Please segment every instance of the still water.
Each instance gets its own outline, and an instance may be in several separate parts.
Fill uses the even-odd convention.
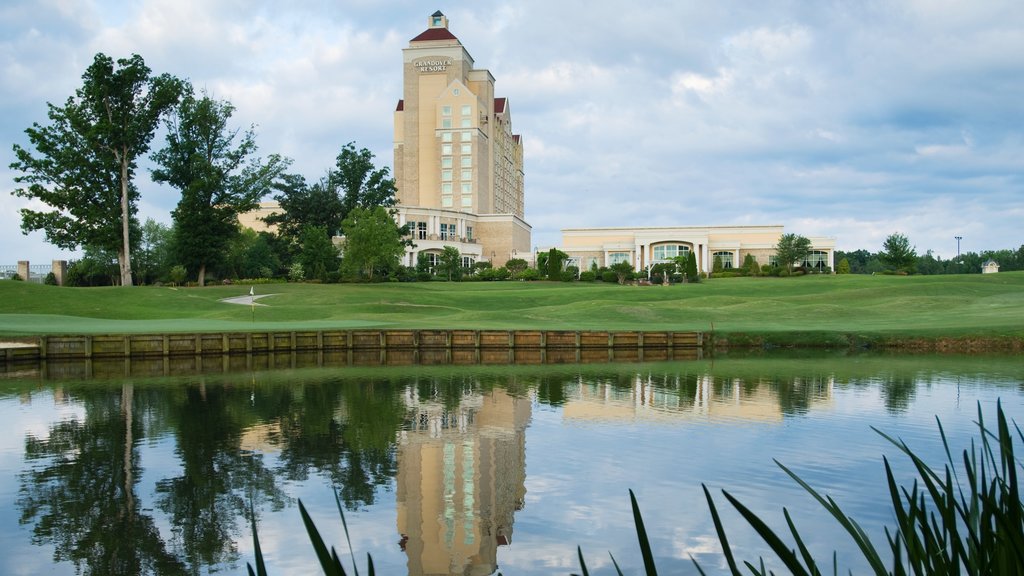
[[[594,574],[613,574],[610,555],[629,573],[642,567],[627,491],[635,491],[661,572],[694,574],[693,557],[711,574],[725,569],[702,488],[705,483],[717,500],[737,557],[752,561],[767,551],[720,495],[726,489],[782,531],[786,506],[819,559],[827,564],[837,549],[840,571],[862,571],[855,548],[834,521],[772,461],[777,460],[832,497],[881,544],[892,517],[881,457],[888,455],[901,482],[914,480],[908,464],[872,427],[901,438],[933,465],[944,464],[936,417],[959,452],[977,435],[978,409],[993,420],[998,400],[1010,418],[1024,424],[1024,364],[1016,357],[912,357],[868,355],[699,360],[674,362],[585,365],[300,369],[150,378],[57,379],[33,373],[0,377],[0,574],[242,574],[253,557],[250,504],[270,574],[314,574],[318,567],[297,506],[300,498],[324,536],[348,560],[348,549],[334,494],[341,500],[359,567],[365,573],[367,552],[381,574],[578,574],[577,544]]]

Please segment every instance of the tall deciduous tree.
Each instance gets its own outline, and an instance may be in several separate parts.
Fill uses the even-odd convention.
[[[135,252],[134,263],[136,274],[135,279],[143,284],[151,284],[167,274],[172,263],[170,259],[170,250],[173,237],[172,230],[167,226],[149,218],[141,225],[140,244]]]
[[[382,205],[372,208],[355,207],[341,225],[346,232],[342,265],[342,270],[347,277],[355,279],[364,278],[372,282],[379,273],[397,268],[405,248],[401,231],[388,211]]]
[[[910,244],[909,239],[904,235],[897,233],[893,233],[887,237],[883,243],[883,251],[879,253],[879,257],[883,262],[899,271],[909,272],[917,258],[916,251]]]
[[[353,209],[360,208],[372,209],[378,207],[390,208],[396,204],[396,187],[387,167],[375,169],[373,153],[364,148],[356,151],[354,143],[350,142],[344,146],[336,159],[336,172],[334,176],[338,183],[343,194],[342,200],[343,220]]]
[[[793,233],[785,234],[780,237],[776,246],[776,255],[779,265],[785,267],[791,272],[795,263],[802,263],[809,254],[811,249],[811,241],[807,238]]]
[[[440,254],[437,267],[437,272],[438,276],[444,276],[450,281],[457,281],[461,280],[462,275],[461,256],[457,248],[450,246],[445,246]]]
[[[154,78],[140,55],[115,61],[100,52],[83,75],[83,86],[62,106],[48,105],[51,124],[44,127],[36,123],[25,131],[38,154],[33,154],[17,145],[13,147],[17,159],[10,167],[26,173],[15,180],[29,186],[14,191],[14,195],[41,200],[50,210],[21,209],[23,232],[43,230],[49,242],[67,250],[83,246],[118,252],[121,285],[132,285],[131,256],[133,233],[139,228],[135,218],[138,191],[133,182],[137,158],[147,151],[161,115],[176,103],[183,89],[182,81],[166,74]]]
[[[254,155],[257,149],[253,127],[241,134],[238,129],[229,129],[228,122],[235,110],[232,104],[205,96],[196,98],[190,94],[184,97],[174,113],[167,120],[167,144],[152,157],[159,167],[152,171],[155,181],[165,182],[181,191],[182,196],[173,214],[176,227],[176,253],[179,260],[197,271],[199,286],[204,285],[207,265],[224,258],[228,242],[239,233],[238,214],[254,209],[262,197],[270,192],[272,184],[288,165],[290,161],[272,154],[265,163]]]
[[[338,264],[338,251],[331,240],[325,233],[324,228],[308,226],[303,231],[302,236],[301,251],[297,260],[302,264],[306,278],[326,281],[328,272],[337,270]]]
[[[280,235],[297,243],[303,229],[309,226],[323,227],[329,237],[342,234],[342,223],[355,208],[392,207],[396,204],[394,179],[390,178],[388,168],[375,168],[373,154],[365,148],[357,150],[352,142],[344,146],[336,158],[335,165],[316,183],[309,185],[301,175],[287,175],[276,187],[280,192],[275,198],[280,204],[282,212],[264,219],[267,223],[278,225]]]
[[[293,242],[298,242],[305,227],[321,227],[329,237],[340,235],[341,225],[344,215],[335,172],[331,170],[316,183],[308,184],[303,176],[295,174],[284,175],[275,185],[279,193],[274,198],[278,201],[282,211],[264,218],[265,223],[278,226],[278,236]]]

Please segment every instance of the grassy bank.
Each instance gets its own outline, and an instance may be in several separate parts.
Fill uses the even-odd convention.
[[[267,294],[256,308],[222,303],[220,299],[248,294],[249,285],[198,288],[138,287],[130,288],[63,288],[8,281],[0,282],[0,334],[7,336],[66,333],[114,333],[383,327],[404,328],[710,331],[719,345],[825,345],[846,346],[948,342],[974,342],[985,348],[1003,342],[1011,347],[1024,341],[1024,271],[989,275],[910,276],[812,276],[796,278],[738,278],[714,280],[694,285],[636,287],[593,283],[502,282],[430,283],[356,285],[277,284],[256,286],[256,294]]]

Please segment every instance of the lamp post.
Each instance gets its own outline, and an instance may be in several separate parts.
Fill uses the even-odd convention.
[[[955,236],[955,238],[957,242],[957,259],[959,263],[960,257],[960,241],[962,240],[962,236]]]

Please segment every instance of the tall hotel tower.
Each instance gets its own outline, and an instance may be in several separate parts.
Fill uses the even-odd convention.
[[[494,78],[488,70],[475,68],[473,58],[448,28],[448,19],[439,11],[428,19],[428,28],[413,39],[403,51],[403,98],[399,101],[394,116],[394,172],[398,193],[399,224],[409,223],[415,247],[408,249],[404,265],[415,266],[421,252],[433,264],[445,246],[458,248],[465,266],[484,259],[499,267],[511,258],[531,259],[531,228],[524,220],[523,144],[520,136],[512,132],[510,108],[507,98],[494,98]]]

